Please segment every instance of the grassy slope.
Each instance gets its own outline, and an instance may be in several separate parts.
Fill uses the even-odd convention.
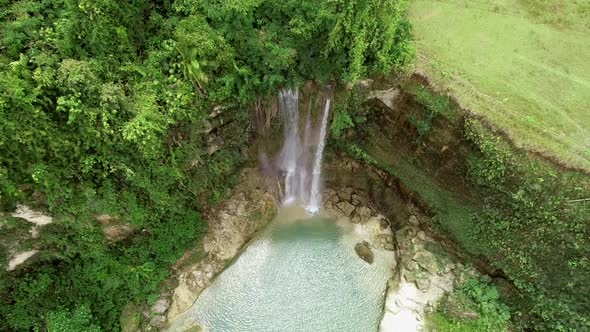
[[[427,75],[437,87],[447,90],[465,107],[486,116],[500,128],[508,132],[519,146],[542,151],[575,166],[590,170],[590,1],[584,0],[413,0],[410,10],[410,18],[413,23],[417,49],[416,70]]]

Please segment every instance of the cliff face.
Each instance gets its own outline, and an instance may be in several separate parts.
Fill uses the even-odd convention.
[[[331,136],[324,166],[324,203],[346,215],[352,222],[362,224],[370,211],[384,215],[393,232],[403,229],[411,229],[430,243],[427,247],[435,246],[450,254],[455,262],[472,264],[480,273],[489,275],[501,290],[507,303],[524,318],[519,324],[526,326],[546,326],[550,320],[576,328],[584,326],[583,313],[589,309],[582,295],[589,286],[584,276],[588,274],[584,259],[588,254],[588,223],[590,211],[582,196],[590,190],[590,180],[587,174],[563,166],[538,154],[516,149],[503,133],[495,131],[490,124],[463,109],[448,96],[435,93],[420,76],[396,82],[366,81],[348,90],[335,90]],[[255,107],[251,117],[258,116],[259,134],[250,146],[250,163],[258,163],[266,181],[266,192],[276,191],[280,186],[282,173],[271,160],[282,138],[279,126],[274,125],[278,117],[275,101],[270,100]],[[418,287],[425,278],[413,280],[413,274],[399,269],[407,265],[408,271],[424,273],[423,269],[413,270],[415,258],[402,254],[408,245],[396,235],[391,246],[399,255],[395,274],[399,280]],[[305,98],[323,87],[310,83],[300,90]],[[343,114],[349,116],[350,122],[336,130]],[[553,296],[553,301],[533,301],[539,297]],[[398,312],[398,307],[385,307],[388,312]],[[566,304],[573,298],[575,305]]]
[[[395,82],[388,81],[364,82],[341,94],[345,111],[353,121],[339,138],[333,138],[334,151],[340,151],[371,165],[382,175],[379,180],[371,182],[373,188],[382,188],[371,198],[395,224],[402,225],[408,210],[399,203],[411,201],[428,217],[421,221],[421,227],[458,255],[470,260],[484,273],[512,280],[526,300],[511,299],[516,309],[526,316],[525,324],[548,324],[548,318],[575,328],[585,327],[584,313],[590,310],[589,304],[576,293],[590,287],[584,277],[589,271],[583,262],[590,251],[589,235],[590,205],[585,200],[590,188],[590,177],[583,171],[566,167],[558,161],[546,158],[538,153],[515,148],[506,133],[495,130],[493,124],[460,107],[451,97],[435,93],[425,79],[416,76]],[[549,296],[556,300],[532,305],[530,299]],[[356,171],[351,177],[364,176]],[[563,305],[573,300],[575,305]]]

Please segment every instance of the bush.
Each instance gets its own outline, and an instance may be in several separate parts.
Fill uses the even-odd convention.
[[[446,332],[453,332],[457,331],[468,332],[494,332],[507,331],[509,326],[510,314],[508,307],[500,302],[498,290],[491,285],[483,281],[472,278],[465,281],[456,291],[447,296],[438,304],[436,312],[429,318],[430,322],[435,327],[437,331]]]
[[[513,152],[504,140],[490,133],[477,121],[467,121],[465,129],[466,138],[473,144],[475,151],[469,158],[469,177],[481,192],[484,199],[483,211],[473,216],[475,226],[471,235],[483,248],[493,264],[497,265],[509,276],[520,291],[520,297],[513,300],[514,307],[523,318],[517,323],[540,330],[549,329],[556,331],[576,331],[590,329],[590,302],[586,295],[590,290],[588,279],[590,272],[590,239],[589,234],[590,205],[574,201],[586,197],[590,185],[587,175],[573,171],[558,171],[555,166],[523,154]]]

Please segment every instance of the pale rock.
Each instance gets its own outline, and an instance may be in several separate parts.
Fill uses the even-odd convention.
[[[166,312],[166,311],[170,305],[169,301],[168,300],[164,298],[159,298],[150,309],[153,313],[160,314],[160,315]]]
[[[338,202],[337,207],[348,217],[350,217],[355,209],[354,205],[347,201],[343,201],[339,203]]]
[[[356,212],[360,217],[363,221],[368,219],[370,218],[372,214],[372,210],[365,206],[359,206],[358,208],[357,206]]]
[[[418,270],[418,263],[412,260],[411,260],[407,262],[405,266],[407,270],[411,271],[415,271]]]
[[[426,241],[426,235],[424,231],[420,230],[419,230],[416,235],[417,238],[422,241]]]
[[[103,225],[102,230],[104,236],[108,241],[113,242],[118,242],[123,240],[127,238],[134,233],[135,229],[132,225],[120,222],[113,222],[106,225]]]
[[[164,316],[160,315],[155,315],[150,321],[150,325],[160,329],[164,327],[165,323],[166,320]]]
[[[101,224],[105,225],[110,223],[116,220],[118,220],[118,218],[109,214],[101,214],[95,216],[94,219]]]
[[[28,250],[30,251],[19,252],[21,253],[16,253],[10,260],[8,264],[7,271],[12,271],[16,269],[16,267],[20,265],[40,251],[36,250]]]
[[[367,99],[367,100],[376,99],[380,101],[386,106],[391,109],[394,109],[394,104],[400,93],[399,89],[395,88],[390,88],[392,89],[384,90],[378,90],[372,91],[368,94]]]
[[[423,250],[418,252],[414,255],[413,260],[417,262],[418,265],[427,271],[431,274],[436,274],[438,270],[438,264],[436,258],[431,252]]]
[[[430,280],[427,278],[417,278],[415,281],[417,288],[424,292],[430,289],[431,285]]]
[[[351,201],[353,205],[357,206],[361,204],[362,202],[362,201],[361,197],[357,194],[356,193],[352,195],[352,197]]]
[[[53,218],[41,212],[32,210],[31,208],[26,205],[18,204],[15,212],[11,214],[12,217],[24,219],[38,226],[44,226],[53,222]]]

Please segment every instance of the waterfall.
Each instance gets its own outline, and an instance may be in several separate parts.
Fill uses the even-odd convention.
[[[329,96],[326,100],[321,124],[320,127],[320,131],[317,148],[315,156],[312,174],[312,182],[311,187],[310,198],[309,202],[305,208],[311,213],[316,213],[319,209],[321,202],[320,184],[321,172],[321,164],[323,156],[323,152],[325,144],[327,125],[329,115],[330,107],[330,99]]]
[[[300,156],[300,143],[298,131],[299,115],[299,97],[298,90],[281,90],[279,93],[280,109],[283,115],[285,136],[285,141],[281,159],[281,168],[285,173],[285,179],[284,202],[289,203],[296,199],[298,190],[295,186],[299,184],[297,163]]]
[[[288,90],[279,91],[279,109],[282,115],[284,123],[284,143],[281,151],[279,164],[284,178],[284,187],[283,200],[284,204],[302,204],[309,213],[317,213],[321,205],[321,169],[330,109],[330,97],[326,99],[319,125],[312,130],[312,105],[311,100],[305,118],[305,127],[302,138],[299,128],[300,124],[299,95],[298,90]],[[317,137],[317,143],[312,145],[312,137]],[[313,150],[313,163],[310,164],[311,160]]]

